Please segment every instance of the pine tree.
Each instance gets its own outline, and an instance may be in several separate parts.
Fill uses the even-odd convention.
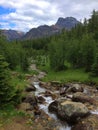
[[[21,50],[20,55],[20,66],[23,71],[27,71],[29,66],[28,56],[27,55],[25,51],[23,50]]]
[[[5,59],[1,54],[0,56],[0,105],[2,106],[10,102],[11,100],[15,95],[14,96],[15,92],[15,91],[13,87],[11,86],[10,81],[10,76],[8,68],[8,64],[5,60]]]
[[[62,70],[66,67],[64,65],[65,57],[65,45],[63,44],[65,44],[63,40],[59,40],[57,41],[52,41],[51,45],[50,46],[50,65],[53,70],[58,71]]]
[[[96,76],[94,77],[98,76],[98,53],[97,51],[95,58],[94,64],[92,66],[92,76]]]
[[[93,35],[94,39],[98,40],[98,11],[96,11],[94,10],[92,14],[92,16],[89,20],[88,28],[89,32],[93,33]]]
[[[95,42],[92,37],[91,35],[87,34],[85,34],[82,39],[81,42],[82,43],[81,47],[82,55],[83,65],[85,69],[85,71],[91,71],[91,67],[94,61],[94,56],[95,46]]]

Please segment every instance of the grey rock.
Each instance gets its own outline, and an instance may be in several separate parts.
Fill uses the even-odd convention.
[[[88,109],[84,104],[70,101],[62,101],[64,102],[59,102],[58,106],[58,110],[57,114],[58,116],[61,120],[65,120],[70,124],[77,122],[79,119],[89,114],[89,110]]]

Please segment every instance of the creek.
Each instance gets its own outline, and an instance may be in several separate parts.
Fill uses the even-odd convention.
[[[39,104],[39,108],[45,112],[47,115],[48,113],[48,116],[52,118],[58,122],[59,126],[59,130],[71,130],[71,127],[67,125],[66,124],[65,122],[61,122],[56,116],[56,115],[49,112],[48,109],[49,104],[54,101],[51,96],[46,96],[48,97],[44,96],[43,97],[43,93],[45,93],[46,89],[39,86],[39,82],[35,82],[33,83],[36,88],[35,95],[36,96],[42,96],[45,100],[45,104]],[[57,91],[53,92],[56,93],[57,93]]]

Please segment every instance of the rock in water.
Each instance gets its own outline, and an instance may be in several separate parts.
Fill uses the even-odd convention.
[[[58,101],[54,101],[51,103],[50,104],[48,108],[49,111],[55,113],[57,113],[58,109]]]
[[[27,85],[25,91],[27,92],[36,91],[36,88],[32,85]]]
[[[39,96],[37,97],[38,103],[39,103],[43,104],[45,101],[44,97],[43,96]]]
[[[27,95],[25,98],[24,102],[29,103],[34,107],[35,106],[37,106],[37,102],[38,102],[36,97],[35,96]]]
[[[84,104],[70,101],[63,101],[65,102],[60,102],[58,105],[58,113],[57,111],[58,118],[62,119],[60,120],[65,120],[70,124],[76,123],[78,120],[79,119],[83,117],[88,115],[89,114],[89,110],[88,109]]]

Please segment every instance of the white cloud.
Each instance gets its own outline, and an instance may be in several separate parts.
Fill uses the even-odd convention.
[[[2,21],[6,20],[7,25],[5,26],[8,28],[10,28],[10,26],[8,23],[8,21],[15,24],[15,27],[12,27],[12,29],[23,30],[27,31],[32,28],[44,24],[50,24],[48,25],[54,24],[59,17],[65,17],[72,16],[78,19],[79,20],[84,18],[85,17],[89,17],[93,9],[97,9],[98,1],[98,0],[84,0],[86,1],[80,0],[6,0],[0,0],[0,6],[2,6],[6,8],[15,9],[15,11],[5,15],[2,15],[0,16]],[[2,23],[1,23],[2,25],[4,24]]]
[[[9,29],[10,27],[8,22],[0,22],[0,25],[2,25],[4,29]]]

